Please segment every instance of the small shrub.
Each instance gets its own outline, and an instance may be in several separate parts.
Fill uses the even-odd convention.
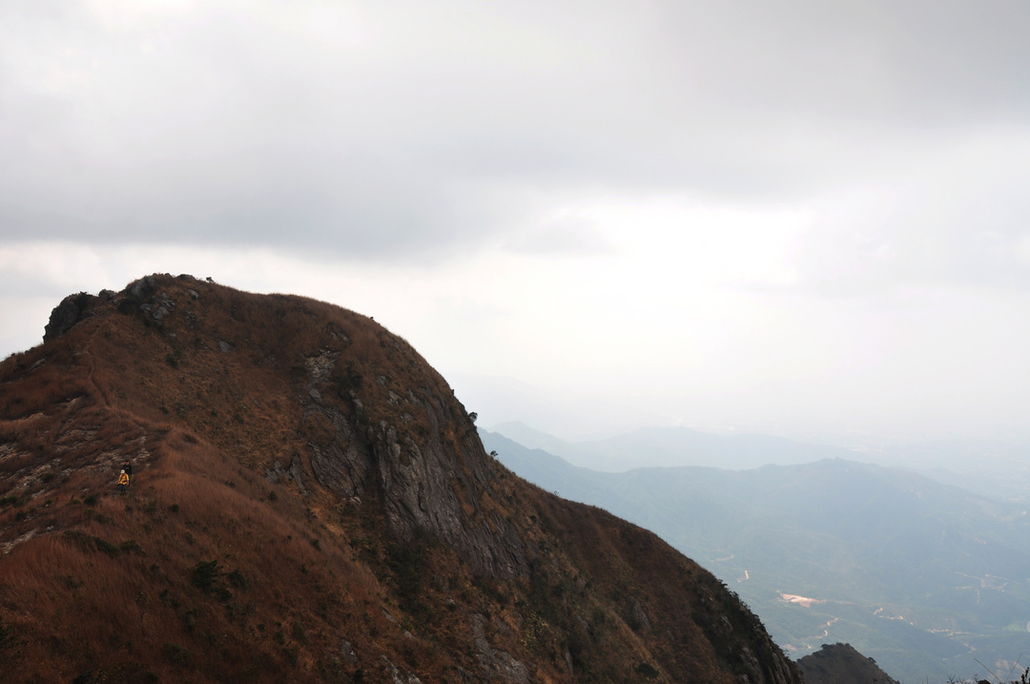
[[[245,576],[239,569],[235,569],[226,576],[230,584],[237,589],[248,589],[249,583]]]
[[[103,539],[99,537],[94,537],[94,542],[98,550],[103,552],[112,557],[118,556],[119,548]]]
[[[136,311],[140,304],[139,300],[128,296],[121,299],[118,303],[117,309],[120,314],[127,315],[131,314]]]
[[[83,502],[89,506],[93,506],[97,504],[98,498],[96,494],[90,494],[84,498]]]
[[[659,672],[647,662],[642,662],[634,668],[635,672],[646,679],[654,679],[659,676]]]
[[[174,665],[183,666],[188,665],[192,659],[192,655],[188,649],[179,645],[170,643],[166,643],[163,648],[163,653],[166,659]]]
[[[92,536],[77,530],[68,530],[63,533],[64,538],[72,543],[83,551],[88,552],[98,550],[103,552],[112,557],[118,556],[119,551],[118,547],[97,536]]]
[[[2,654],[13,645],[14,639],[13,633],[10,627],[7,627],[0,619],[0,654]]]
[[[124,552],[129,553],[134,553],[139,556],[146,557],[146,554],[136,541],[133,539],[123,541],[119,545],[119,549]]]
[[[200,561],[194,567],[191,574],[191,583],[195,586],[205,591],[210,590],[220,573],[217,560],[212,560],[208,561]]]

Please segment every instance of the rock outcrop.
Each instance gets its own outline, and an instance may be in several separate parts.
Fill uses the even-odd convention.
[[[93,297],[84,292],[65,297],[52,311],[43,336],[45,342],[65,333],[81,320]]]

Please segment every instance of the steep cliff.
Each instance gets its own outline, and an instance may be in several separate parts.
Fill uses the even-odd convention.
[[[113,681],[616,681],[797,682],[800,678],[753,614],[712,576],[650,533],[597,509],[564,501],[515,477],[483,451],[472,418],[443,379],[407,343],[364,316],[302,297],[248,294],[189,277],[149,276],[118,292],[71,295],[55,309],[43,345],[3,361],[0,370],[0,663],[17,680]],[[134,476],[127,493],[116,492],[116,475],[128,463]]]

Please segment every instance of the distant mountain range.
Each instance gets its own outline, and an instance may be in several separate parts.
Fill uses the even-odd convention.
[[[687,430],[638,431],[618,438],[574,445],[516,428],[511,436],[562,450],[580,463],[611,464],[636,452],[643,463],[683,462],[700,453],[721,455],[727,469],[704,467],[648,467],[617,473],[582,468],[544,450],[528,447],[499,433],[481,432],[485,447],[519,475],[562,496],[601,507],[652,530],[723,579],[755,609],[780,645],[796,658],[815,651],[822,643],[848,642],[883,665],[885,670],[902,681],[943,681],[951,675],[985,674],[975,660],[1000,667],[1030,652],[1030,517],[1020,504],[1000,502],[908,472],[835,457],[812,462],[736,470],[769,457],[801,459],[829,448],[810,447],[784,454],[794,443],[770,438],[712,436]],[[677,457],[676,444],[685,448]]]
[[[799,464],[827,458],[854,458],[855,453],[838,447],[808,444],[784,438],[757,434],[718,435],[681,427],[644,428],[604,439],[570,442],[536,430],[520,422],[508,422],[495,426],[493,430],[526,447],[540,449],[560,457],[571,464],[603,472],[623,472],[634,468],[649,467],[712,466],[732,470],[756,468],[770,463],[785,464]]]
[[[622,472],[641,467],[705,466],[733,470],[746,470],[772,464],[779,465],[803,464],[825,459],[841,458],[915,471],[942,483],[955,485],[991,498],[1030,502],[1030,444],[994,440],[954,438],[905,442],[900,441],[874,447],[867,445],[854,449],[826,444],[818,444],[762,434],[714,434],[677,426],[644,428],[601,439],[568,441],[534,429],[520,422],[506,422],[489,428],[529,448],[538,448],[560,457],[572,464],[604,472]]]

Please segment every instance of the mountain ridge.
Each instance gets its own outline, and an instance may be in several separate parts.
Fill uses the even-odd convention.
[[[469,414],[443,379],[407,343],[364,316],[299,296],[250,294],[187,276],[155,275],[132,283],[122,291],[72,295],[55,308],[44,344],[0,362],[0,653],[5,669],[27,680],[389,682],[450,681],[702,681],[792,684],[801,678],[752,613],[713,576],[645,530],[595,508],[561,499],[521,480],[486,454]],[[115,476],[124,464],[132,465],[133,480],[125,495],[115,491]]]

